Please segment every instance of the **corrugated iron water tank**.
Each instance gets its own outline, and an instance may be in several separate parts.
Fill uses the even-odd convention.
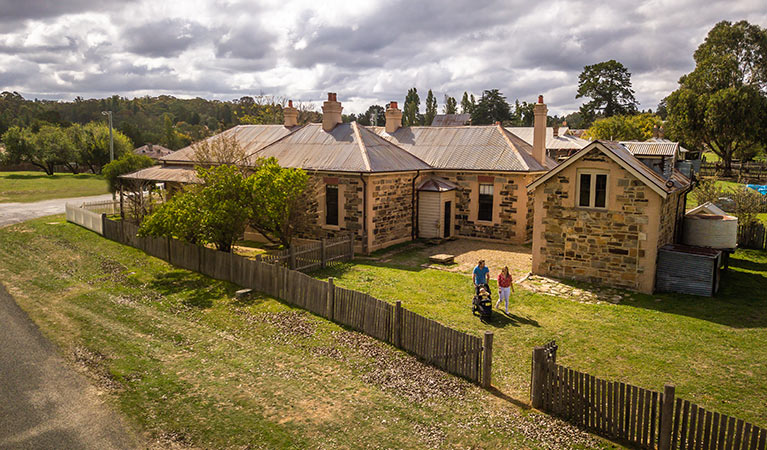
[[[684,219],[683,243],[686,245],[715,248],[720,249],[734,249],[737,245],[737,240],[738,222],[736,217],[727,215],[705,214],[687,214]]]

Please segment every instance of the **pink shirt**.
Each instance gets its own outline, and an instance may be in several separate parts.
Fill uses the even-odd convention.
[[[503,272],[501,272],[498,276],[498,286],[501,287],[510,287],[510,286],[512,282],[512,277],[510,273],[507,278],[503,276]]]

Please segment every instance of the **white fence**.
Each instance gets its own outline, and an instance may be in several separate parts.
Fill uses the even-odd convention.
[[[102,214],[91,211],[75,204],[67,203],[65,207],[67,221],[77,224],[97,233],[103,235],[103,225]]]
[[[103,214],[114,215],[120,214],[120,200],[105,200],[103,201],[86,202],[82,203],[82,208],[88,210],[92,212]]]

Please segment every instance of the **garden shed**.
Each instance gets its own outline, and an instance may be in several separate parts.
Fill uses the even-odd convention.
[[[656,282],[656,290],[660,292],[672,292],[712,297],[718,291],[720,279],[720,270],[722,251],[715,249],[675,244],[670,244],[659,248],[658,255]]]
[[[422,238],[450,238],[453,234],[453,220],[455,200],[455,191],[458,186],[444,179],[437,177],[432,177],[422,182],[418,187],[418,236]]]

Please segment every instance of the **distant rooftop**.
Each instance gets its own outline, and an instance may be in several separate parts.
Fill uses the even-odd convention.
[[[439,114],[435,116],[431,125],[432,126],[457,126],[470,125],[471,121],[471,116],[467,113],[463,114]]]

